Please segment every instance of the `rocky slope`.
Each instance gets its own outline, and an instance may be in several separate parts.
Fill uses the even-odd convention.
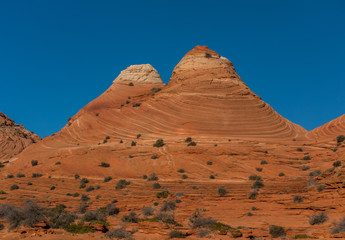
[[[25,148],[32,144],[37,142],[41,140],[41,138],[35,134],[27,130],[21,125],[16,124],[13,120],[9,118],[4,114],[0,112],[0,161],[6,160],[18,154]]]
[[[307,136],[312,139],[316,139],[319,141],[335,141],[336,137],[339,135],[345,135],[345,114],[341,116],[309,132],[308,132]]]

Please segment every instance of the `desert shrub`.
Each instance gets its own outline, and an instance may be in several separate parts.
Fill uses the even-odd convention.
[[[283,227],[274,225],[271,225],[269,228],[269,233],[273,238],[277,238],[283,236],[287,235],[286,234],[285,229]]]
[[[215,175],[210,175],[209,178],[211,179],[215,179]]]
[[[88,203],[84,201],[80,201],[77,207],[77,212],[81,213],[85,213],[88,207],[89,207]]]
[[[308,154],[307,156],[305,156],[304,155],[303,160],[311,160],[311,158]]]
[[[137,107],[141,106],[141,103],[136,103],[131,105],[133,106],[131,107]]]
[[[208,58],[212,58],[212,55],[209,53],[205,53],[205,57]]]
[[[36,160],[31,160],[31,165],[33,166],[37,166],[38,165],[38,161]]]
[[[327,186],[323,185],[319,185],[318,184],[317,189],[318,192],[322,192],[325,188]]]
[[[176,195],[174,196],[180,197],[184,195],[184,193],[182,192],[178,192],[174,194]]]
[[[73,223],[69,225],[67,225],[69,226],[65,228],[66,231],[72,233],[78,234],[82,234],[91,232],[95,232],[95,231],[94,227],[87,225],[85,225],[82,223],[75,224]]]
[[[143,179],[147,179],[148,178],[146,174],[145,173],[142,177]]]
[[[19,189],[19,186],[15,184],[13,184],[10,188],[10,190],[15,190]]]
[[[106,168],[110,167],[110,164],[109,163],[101,162],[102,163],[98,166]]]
[[[192,138],[191,137],[187,137],[185,140],[186,143],[192,142]]]
[[[264,165],[269,163],[265,160],[261,160],[260,164],[263,165]]]
[[[318,176],[322,173],[321,172],[320,170],[316,170],[314,171],[309,173],[309,176],[314,177]]]
[[[262,172],[263,168],[258,168],[260,167],[256,168],[256,169],[258,172]]]
[[[20,227],[20,226],[25,219],[24,213],[22,209],[17,207],[15,207],[12,205],[4,204],[0,206],[0,218],[4,218],[7,223],[8,221],[9,225],[9,230]]]
[[[81,182],[79,188],[85,188],[86,186],[87,185],[83,182]]]
[[[200,210],[197,209],[189,218],[189,224],[192,229],[201,228],[205,228],[209,227],[217,222],[216,220],[210,217],[204,217],[200,215]]]
[[[248,211],[247,216],[253,216],[253,213],[249,212]]]
[[[18,173],[16,176],[18,178],[26,177],[25,176],[25,174]]]
[[[76,218],[77,220],[77,216],[73,214],[71,214],[65,211],[65,206],[61,204],[62,205],[59,205],[54,208],[49,209],[47,212],[47,216],[49,216],[49,218],[48,225],[53,228],[66,228],[70,225],[69,224],[73,223]]]
[[[336,138],[337,143],[340,143],[344,141],[345,140],[345,136],[343,135],[338,135]]]
[[[197,143],[193,141],[189,143],[188,142],[187,146],[196,146],[197,144]]]
[[[51,186],[50,190],[55,190],[56,187],[55,186]]]
[[[303,149],[300,147],[299,146],[296,150],[300,152],[303,152]]]
[[[182,232],[178,230],[174,230],[170,232],[169,235],[170,238],[184,238],[184,236]]]
[[[187,179],[189,177],[185,174],[184,174],[180,177],[183,179]]]
[[[208,165],[212,165],[214,163],[211,161],[207,161],[206,164]]]
[[[183,173],[186,171],[184,169],[180,169],[176,172]]]
[[[4,226],[1,222],[0,225],[0,231],[4,229]]]
[[[176,209],[176,205],[175,201],[164,201],[162,206],[160,210],[164,212],[167,211],[172,211]]]
[[[149,181],[157,181],[158,179],[157,175],[155,174],[157,173],[153,173],[146,179]]]
[[[124,179],[120,179],[117,183],[116,187],[114,188],[118,189],[122,189],[126,187],[126,186],[131,184],[131,182],[127,181]]]
[[[87,211],[82,218],[83,221],[91,222],[92,221],[105,221],[106,219],[105,213],[100,211]]]
[[[119,227],[121,228],[118,228],[114,230],[109,231],[104,235],[108,238],[113,239],[113,238],[120,239],[132,239],[131,237],[131,233],[127,232],[124,227]]]
[[[62,163],[59,161],[54,164],[56,165],[60,165]]]
[[[168,224],[179,225],[175,220],[174,215],[174,213],[172,212],[166,213],[168,212],[161,212],[157,214],[156,217],[158,220],[163,222],[164,223]]]
[[[257,210],[258,209],[254,206],[250,209],[253,211]]]
[[[249,180],[255,180],[262,181],[262,177],[255,174],[249,176]]]
[[[281,177],[285,176],[285,173],[281,172],[277,175]]]
[[[161,185],[157,182],[156,181],[153,185],[153,189],[160,189],[161,187]]]
[[[112,177],[110,176],[106,176],[108,177],[104,177],[104,182],[108,182],[112,180]]]
[[[80,178],[79,174],[75,174],[74,177],[75,179],[79,179]]]
[[[257,198],[255,197],[259,194],[258,193],[257,191],[253,191],[249,193],[248,198],[253,200]]]
[[[153,147],[161,147],[165,145],[164,141],[162,140],[164,139],[160,139],[156,140],[156,141],[153,145]]]
[[[14,175],[12,174],[8,174],[6,178],[11,179],[9,178],[14,178]]]
[[[211,231],[209,229],[205,228],[206,229],[199,229],[198,234],[197,232],[197,237],[198,237],[202,238],[207,237],[208,233],[209,235]]]
[[[331,234],[341,233],[345,232],[345,217],[341,219],[339,223],[338,222],[332,230],[331,228]]]
[[[309,219],[310,226],[311,225],[318,225],[323,223],[327,221],[328,220],[328,216],[324,213],[322,212],[311,216]]]
[[[136,142],[134,141],[132,141],[131,144],[131,146],[136,146]]]
[[[133,86],[135,85],[131,82],[130,84],[129,82],[129,86]]]
[[[32,227],[39,222],[43,220],[44,217],[42,213],[43,212],[43,208],[39,206],[35,203],[28,199],[24,201],[24,205],[22,210],[23,212],[23,218],[24,216],[23,225],[25,226]]]
[[[0,164],[0,168],[3,168],[5,166],[1,161]]]
[[[264,187],[264,185],[262,181],[256,180],[253,184],[251,188],[254,189],[259,189]]]
[[[220,186],[217,190],[218,195],[221,196],[225,196],[227,194],[227,190],[222,186]]]
[[[341,165],[341,161],[335,161],[334,163],[333,161],[333,166],[336,167],[342,166]]]
[[[169,192],[165,190],[164,191],[158,192],[156,193],[156,197],[159,198],[167,198],[169,196]]]
[[[6,192],[2,190],[0,190],[0,194],[6,194]]]
[[[81,201],[86,202],[90,200],[90,197],[86,194],[82,194],[81,199]]]
[[[124,215],[121,220],[124,222],[136,223],[140,220],[139,219],[136,213],[135,212],[131,212],[127,215]]]
[[[303,200],[302,196],[296,195],[294,197],[293,195],[293,200],[295,203],[299,203],[303,202]]]
[[[105,213],[110,216],[117,215],[120,211],[119,212],[119,208],[116,207],[114,203],[110,203],[106,205],[105,209]]]
[[[160,90],[161,92],[161,88],[152,88],[151,91],[155,93],[159,92]]]
[[[141,210],[141,211],[144,216],[150,216],[154,215],[154,211],[155,209],[153,207],[149,206],[145,207]]]
[[[157,155],[153,155],[152,154],[151,159],[158,159],[160,157]]]
[[[154,202],[153,204],[154,206],[158,206],[160,204],[158,202]]]
[[[41,177],[44,175],[40,173],[33,173],[32,176],[32,178],[36,178]]]
[[[309,170],[311,168],[309,166],[303,165],[300,169],[303,171]]]
[[[33,184],[29,181],[28,183],[27,181],[27,185],[31,185]]]
[[[96,189],[92,186],[90,186],[86,188],[86,192],[94,191]]]

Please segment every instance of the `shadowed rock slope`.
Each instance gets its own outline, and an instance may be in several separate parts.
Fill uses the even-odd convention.
[[[13,120],[9,118],[4,114],[0,112],[0,160],[5,160],[10,158],[21,152],[25,148],[32,144],[37,142],[41,140],[41,138],[35,134],[27,130],[21,125],[16,124]]]

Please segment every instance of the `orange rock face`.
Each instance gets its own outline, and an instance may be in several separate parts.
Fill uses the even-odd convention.
[[[22,126],[17,124],[9,118],[4,114],[0,112],[0,160],[6,160],[18,154],[25,148],[32,144],[37,142],[41,140],[41,138],[35,134],[27,130]]]
[[[75,211],[81,198],[71,197],[71,193],[89,194],[92,204],[89,208],[93,210],[105,205],[115,199],[120,210],[120,217],[108,218],[110,230],[124,225],[120,218],[132,211],[139,213],[144,206],[153,206],[157,215],[165,199],[158,198],[156,193],[168,189],[167,201],[182,200],[174,213],[175,219],[179,224],[173,225],[147,219],[125,225],[127,229],[136,228],[135,239],[168,239],[171,229],[180,230],[189,239],[201,239],[198,229],[191,229],[189,219],[196,208],[205,210],[204,214],[232,227],[231,231],[215,230],[208,234],[215,239],[232,239],[235,235],[242,239],[248,239],[253,236],[257,239],[270,239],[269,225],[283,226],[287,230],[287,237],[291,239],[297,234],[306,234],[311,237],[330,239],[343,236],[329,234],[334,222],[338,222],[345,213],[345,208],[342,203],[344,195],[343,186],[345,173],[337,161],[344,162],[345,142],[337,144],[335,137],[344,133],[344,116],[310,132],[282,117],[250,90],[238,75],[230,61],[204,46],[197,46],[185,55],[175,68],[168,84],[163,83],[157,71],[149,64],[132,66],[121,72],[107,91],[78,112],[61,131],[46,138],[10,160],[0,172],[2,176],[21,173],[27,177],[2,180],[1,185],[6,192],[14,182],[19,186],[19,190],[9,191],[1,203],[10,202],[20,206],[23,199],[32,196],[43,205],[63,203]],[[53,235],[41,233],[40,237],[47,239],[79,239],[63,231],[51,230]],[[316,226],[309,224],[309,218],[320,211],[326,213],[329,218],[327,222]],[[75,173],[90,180],[89,185],[100,187],[88,193],[74,177]],[[125,179],[131,182],[125,189],[115,189],[118,179]],[[263,186],[257,187],[249,177],[255,175],[261,176]],[[80,239],[96,238],[105,236],[98,232],[86,235]],[[149,181],[142,176],[154,174],[158,176],[157,180]],[[227,192],[223,197],[217,193],[221,185]],[[41,173],[44,177],[30,178],[32,173]],[[154,189],[152,184],[157,181],[163,189]],[[29,230],[22,237],[31,237],[33,229]],[[161,145],[154,145],[158,139],[164,140]],[[109,176],[113,177],[108,183],[103,180]],[[32,165],[31,160],[38,160],[38,165]],[[253,191],[257,191],[257,196],[252,198]],[[14,238],[18,237],[18,233],[11,233]],[[29,180],[33,185],[26,185]]]

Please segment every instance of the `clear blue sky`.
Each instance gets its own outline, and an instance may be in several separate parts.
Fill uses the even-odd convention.
[[[131,0],[115,1],[60,1],[2,1],[0,5],[0,110],[20,124],[43,137],[58,131],[66,124],[67,119],[88,103],[106,90],[120,71],[133,64],[151,63],[160,73],[164,81],[168,82],[174,67],[185,54],[196,45],[206,45],[232,61],[238,73],[249,87],[280,114],[292,121],[310,130],[323,124],[345,113],[345,0],[320,1],[316,0],[262,1],[253,0],[195,1],[189,0],[161,1],[135,1]]]

